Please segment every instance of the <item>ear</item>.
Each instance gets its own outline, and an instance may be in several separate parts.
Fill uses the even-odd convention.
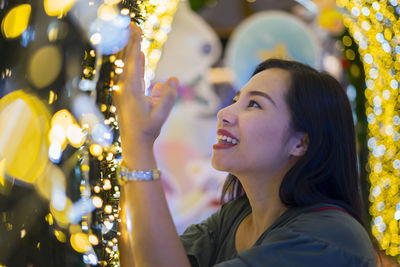
[[[306,152],[308,148],[309,142],[309,138],[308,133],[301,132],[297,132],[292,135],[290,142],[290,149],[289,153],[291,156],[298,157],[303,156]]]

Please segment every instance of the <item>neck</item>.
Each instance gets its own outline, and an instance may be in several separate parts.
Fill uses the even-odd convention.
[[[267,178],[265,174],[248,174],[240,176],[237,176],[241,182],[248,198],[252,209],[252,212],[247,220],[256,235],[263,233],[278,217],[282,215],[287,208],[285,206],[281,201],[279,195],[279,190],[284,174],[271,175]]]

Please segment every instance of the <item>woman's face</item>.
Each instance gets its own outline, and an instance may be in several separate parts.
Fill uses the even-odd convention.
[[[263,71],[255,75],[249,81],[234,98],[233,104],[219,111],[218,116],[217,137],[218,143],[213,146],[212,164],[215,169],[232,173],[237,176],[250,173],[268,173],[272,175],[280,173],[289,164],[293,148],[298,140],[290,134],[290,113],[285,100],[285,95],[290,84],[290,75],[287,71],[276,68],[271,68]]]

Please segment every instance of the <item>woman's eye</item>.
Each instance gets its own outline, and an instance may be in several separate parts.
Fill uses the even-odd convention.
[[[262,109],[261,108],[261,107],[256,101],[252,100],[250,100],[248,106],[249,107],[254,107]]]
[[[237,101],[238,100],[234,99],[232,100],[232,104],[236,103]]]

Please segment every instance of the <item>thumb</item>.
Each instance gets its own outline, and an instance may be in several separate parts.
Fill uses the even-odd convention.
[[[174,104],[176,98],[179,82],[177,78],[175,77],[171,77],[166,82],[161,94],[160,99],[154,109],[154,115],[157,117],[155,118],[162,121],[162,123],[165,121],[169,114]]]

